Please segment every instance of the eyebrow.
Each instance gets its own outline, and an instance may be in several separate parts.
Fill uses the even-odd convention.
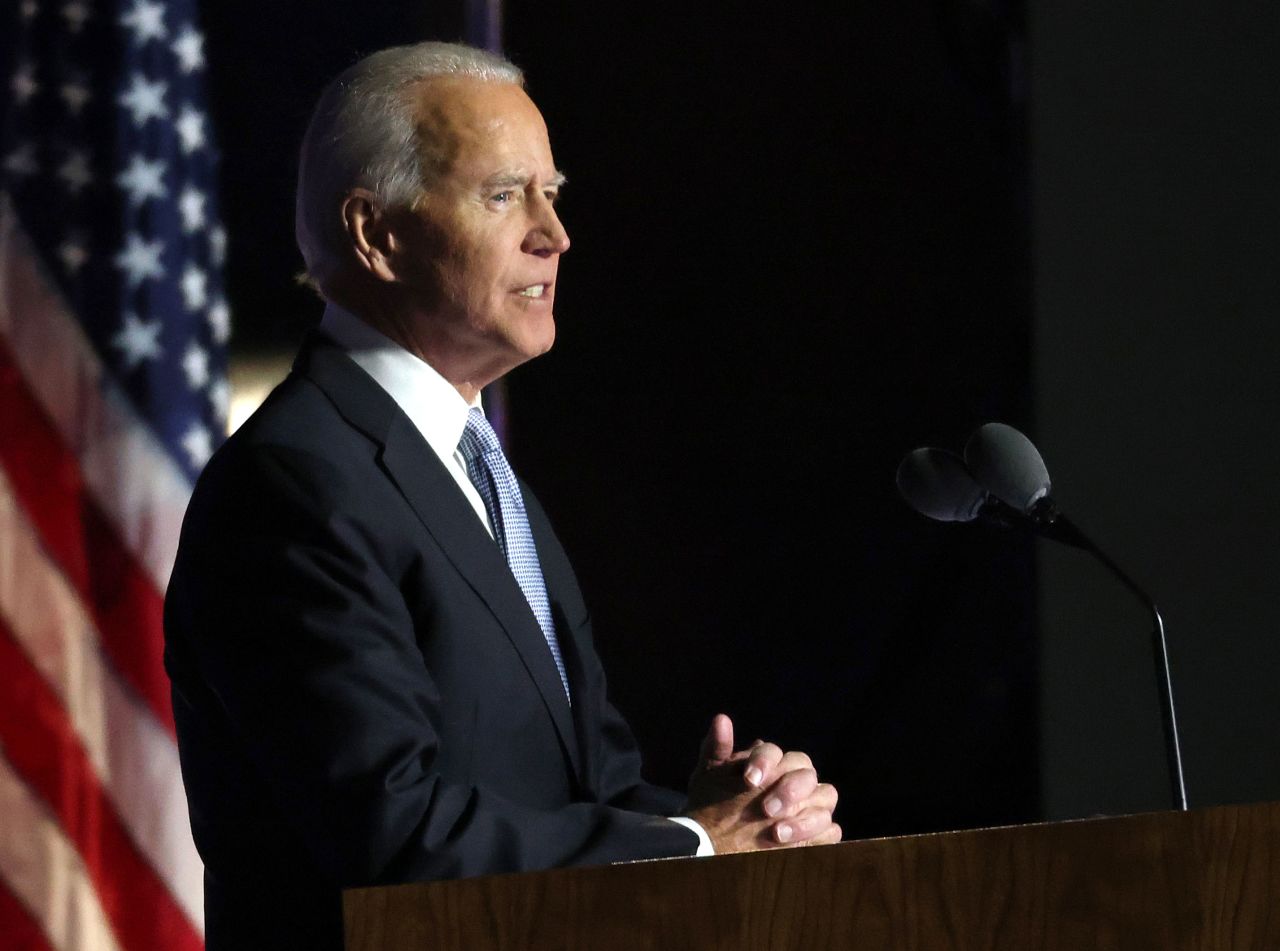
[[[495,174],[481,183],[481,190],[509,187],[526,187],[531,180],[531,176],[526,174],[504,173]],[[564,173],[558,170],[546,183],[547,187],[561,188],[569,181]]]

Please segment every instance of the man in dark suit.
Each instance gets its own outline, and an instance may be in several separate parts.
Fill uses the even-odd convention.
[[[714,720],[686,797],[644,783],[632,734],[608,700],[585,606],[567,558],[536,500],[511,474],[478,407],[481,388],[552,345],[556,267],[570,243],[553,207],[564,178],[554,167],[544,124],[510,63],[466,47],[426,44],[376,53],[334,81],[321,99],[303,145],[297,225],[308,272],[328,304],[319,332],[306,343],[289,378],[209,462],[188,511],[166,605],[166,654],[195,839],[205,864],[208,948],[339,948],[341,887],[839,840],[833,788],[818,782],[807,757],[763,743],[735,753],[728,717]]]

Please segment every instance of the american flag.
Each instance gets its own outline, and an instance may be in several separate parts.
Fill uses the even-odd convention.
[[[0,384],[0,946],[6,949],[197,949],[202,947],[202,868],[191,842],[162,653],[162,600],[191,483],[225,429],[228,401],[224,352],[231,324],[219,274],[226,242],[215,213],[215,156],[203,100],[205,58],[193,0],[13,0],[0,17]]]

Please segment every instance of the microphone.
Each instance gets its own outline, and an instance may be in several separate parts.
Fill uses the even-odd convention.
[[[978,484],[960,456],[947,450],[931,447],[921,447],[910,452],[902,459],[896,474],[897,487],[904,500],[919,513],[933,520],[945,522],[968,522],[977,520],[1007,528],[1017,525],[1039,531],[1037,525],[1020,512],[1005,504]]]
[[[990,422],[980,427],[971,435],[964,448],[964,462],[973,479],[1022,519],[1010,519],[1007,511],[1003,523],[1021,521],[1038,534],[1090,553],[1107,561],[1113,571],[1118,571],[1085,535],[1064,517],[1050,496],[1051,482],[1046,465],[1034,444],[1017,429],[1002,423]],[[1145,601],[1149,601],[1144,594],[1139,594]]]
[[[1047,469],[1040,454],[1028,438],[1013,427],[992,421],[982,426],[971,435],[964,449],[964,463],[974,479],[999,499],[1020,512],[1029,513],[1037,502],[1048,497],[1051,485]]]
[[[1063,515],[1050,495],[1051,481],[1040,453],[1027,437],[1014,428],[998,422],[989,422],[975,431],[965,445],[963,458],[965,470],[977,485],[1025,518],[1037,533],[1090,553],[1148,608],[1153,618],[1152,650],[1160,702],[1172,798],[1175,807],[1183,811],[1188,809],[1163,621],[1152,598],[1090,539]]]
[[[904,457],[897,470],[896,483],[901,495],[919,513],[931,519],[946,522],[967,522],[977,518],[983,505],[989,498],[988,494],[974,479],[959,456],[946,450],[929,447],[914,449]]]

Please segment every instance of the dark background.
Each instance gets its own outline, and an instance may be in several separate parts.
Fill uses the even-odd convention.
[[[563,210],[576,245],[562,265],[559,342],[552,354],[511,376],[512,451],[550,509],[582,575],[613,681],[660,779],[682,784],[698,732],[718,708],[734,714],[744,741],[761,734],[806,750],[843,792],[841,821],[852,834],[943,827],[1032,815],[1036,812],[1035,693],[1029,581],[1023,551],[925,525],[896,498],[892,473],[905,450],[993,417],[1020,418],[1027,404],[1027,267],[1018,115],[969,58],[998,75],[1006,47],[957,48],[942,6],[908,3],[834,18],[762,8],[671,17],[595,8],[589,21],[540,24],[511,7],[507,43],[549,119],[557,158],[571,178]]]
[[[1033,360],[1039,441],[1056,475],[1059,499],[1147,586],[1162,608],[1168,630],[1191,801],[1198,804],[1280,799],[1280,621],[1275,604],[1280,568],[1280,448],[1275,437],[1280,394],[1280,66],[1280,6],[1258,2],[1038,4],[1031,31],[1035,62],[1032,119],[1036,293]],[[1163,805],[1162,757],[1142,611],[1092,565],[1068,552],[1046,550],[1040,563],[1043,808],[1048,817],[1127,811]]]
[[[1159,51],[1194,52],[1202,21],[1177,22],[1153,40],[1147,14],[1096,6],[1080,18],[1000,3],[906,0],[830,13],[745,5],[508,5],[504,43],[547,117],[557,161],[570,177],[561,212],[575,244],[560,268],[557,348],[509,377],[510,455],[552,514],[587,592],[616,699],[640,736],[653,779],[681,786],[708,718],[719,709],[734,715],[742,742],[761,735],[807,750],[841,791],[840,819],[849,835],[884,834],[1165,805],[1158,730],[1147,730],[1149,665],[1142,612],[1095,610],[1109,583],[1052,554],[1038,578],[1029,541],[923,521],[897,499],[892,476],[901,456],[918,444],[958,447],[977,424],[999,418],[1049,442],[1049,462],[1081,521],[1145,566],[1124,505],[1157,480],[1124,474],[1123,442],[1100,443],[1072,410],[1139,432],[1161,409],[1131,419],[1124,387],[1106,388],[1107,373],[1130,382],[1135,302],[1114,293],[1123,280],[1168,275],[1167,248],[1115,230],[1105,210],[1125,221],[1132,184],[1121,177],[1104,203],[1082,201],[1135,120],[1157,144],[1176,108],[1151,118],[1152,103],[1180,103],[1202,77],[1194,58],[1172,76]],[[205,5],[214,115],[224,155],[222,189],[238,359],[290,352],[321,306],[291,280],[301,263],[291,241],[295,152],[310,108],[324,81],[364,53],[391,44],[462,35],[462,11],[408,3],[223,2]],[[1276,763],[1250,769],[1219,757],[1212,801],[1280,795]],[[1166,564],[1198,577],[1197,523],[1158,546]],[[1100,285],[1088,261],[1139,247],[1147,265]],[[1158,323],[1145,327],[1143,366],[1198,338],[1167,340]],[[1204,112],[1276,75],[1244,72],[1201,103]],[[1267,714],[1267,680],[1241,656],[1228,668],[1250,678]],[[1256,532],[1247,564],[1275,564],[1268,533]],[[1265,639],[1270,615],[1257,599],[1245,638]],[[1181,465],[1194,454],[1175,432],[1161,450]],[[1108,71],[1099,49],[1143,77],[1138,85]],[[1220,744],[1204,738],[1195,750],[1202,778]],[[1201,641],[1173,628],[1175,664]],[[1170,184],[1169,202],[1197,192],[1190,172]],[[1138,646],[1114,663],[1094,648],[1129,641]],[[1178,260],[1184,282],[1200,288],[1195,254]],[[1234,51],[1229,33],[1211,41],[1225,64]],[[1116,113],[1099,125],[1081,101]],[[1275,310],[1274,284],[1252,304]],[[1037,621],[1037,589],[1051,614]],[[1169,158],[1151,143],[1152,168]],[[1083,343],[1101,341],[1110,363]]]

